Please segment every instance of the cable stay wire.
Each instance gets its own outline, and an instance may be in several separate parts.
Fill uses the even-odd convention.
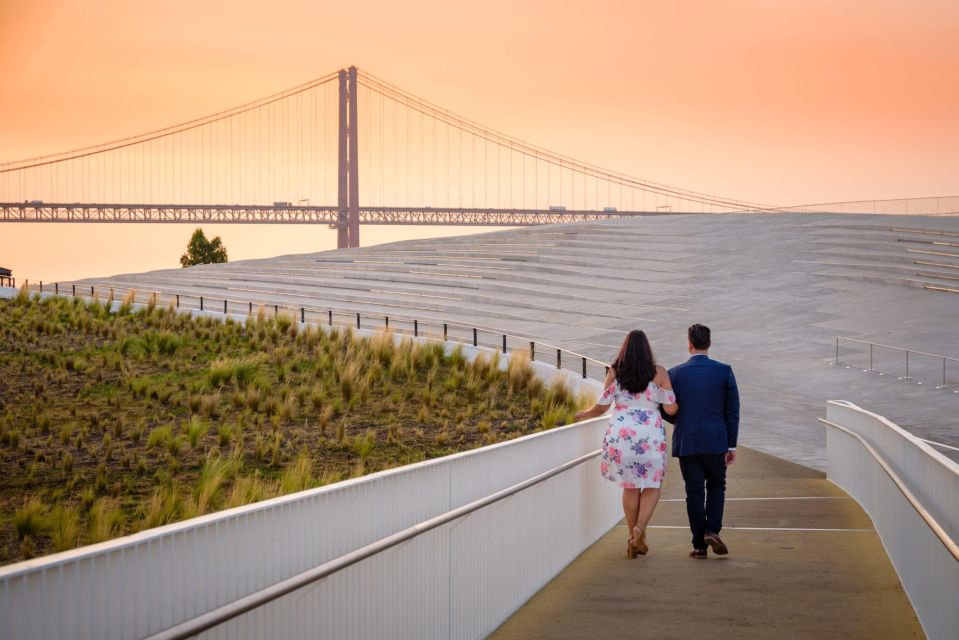
[[[357,78],[369,88],[404,106],[440,120],[469,134],[478,136],[531,158],[615,184],[679,199],[706,204],[713,204],[748,210],[771,210],[768,205],[747,201],[727,198],[679,188],[634,177],[623,173],[580,161],[574,158],[529,143],[459,115],[424,99],[409,93],[363,70],[359,70]]]
[[[29,169],[91,156],[148,142],[194,129],[267,106],[323,85],[337,78],[338,71],[266,97],[198,118],[141,134],[99,144],[22,160],[0,163],[0,174]]]

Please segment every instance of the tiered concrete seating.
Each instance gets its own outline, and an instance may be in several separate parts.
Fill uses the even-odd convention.
[[[888,376],[863,375],[862,368],[831,367],[837,334],[957,356],[959,296],[922,287],[953,282],[945,276],[959,275],[959,259],[941,255],[959,250],[929,242],[955,243],[959,220],[949,217],[769,214],[765,215],[657,216],[616,221],[526,228],[441,239],[406,241],[386,245],[114,276],[82,282],[207,297],[211,308],[224,299],[430,321],[467,323],[546,341],[607,361],[613,357],[626,330],[638,327],[647,330],[661,362],[668,365],[685,359],[685,328],[695,321],[711,325],[715,334],[715,357],[734,363],[744,393],[744,444],[821,469],[824,463],[822,432],[816,421],[827,398],[845,398],[889,416],[925,437],[959,446],[948,417],[959,407],[959,395]],[[841,354],[850,362],[857,355],[844,346]]]

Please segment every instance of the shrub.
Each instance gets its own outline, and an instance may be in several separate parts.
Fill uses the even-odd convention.
[[[186,342],[182,336],[168,331],[164,331],[155,335],[156,350],[159,354],[167,356],[173,355],[176,351],[183,347]]]
[[[234,429],[231,425],[223,424],[218,427],[217,431],[219,446],[223,448],[229,446],[234,434]]]
[[[166,425],[154,428],[150,433],[147,440],[147,447],[152,449],[153,448],[167,446],[169,442],[173,440],[173,435],[172,426],[168,424]]]
[[[261,499],[262,489],[260,485],[258,476],[254,475],[237,478],[224,502],[224,508],[231,508],[246,505]]]
[[[252,381],[260,375],[261,369],[259,364],[252,360],[246,359],[219,359],[211,363],[207,375],[207,381],[212,388],[221,387],[231,382],[235,383],[239,388],[244,389],[248,387]]]
[[[201,469],[195,492],[195,515],[201,515],[207,512],[220,490],[227,481],[235,475],[238,466],[234,461],[222,459],[216,456],[207,456]]]
[[[87,538],[91,544],[111,539],[119,535],[122,530],[123,515],[114,499],[107,498],[100,498],[94,504],[89,513],[87,528],[88,533]]]
[[[531,399],[540,396],[543,392],[545,385],[541,378],[534,376],[527,382],[526,390]]]
[[[339,371],[339,383],[341,394],[344,400],[349,401],[353,395],[353,393],[357,388],[361,366],[359,360],[352,360],[345,364]]]
[[[196,448],[200,439],[209,431],[209,425],[195,414],[184,424],[183,428],[187,436],[191,448]]]
[[[51,512],[47,521],[47,525],[54,550],[59,552],[71,549],[79,545],[80,529],[80,515],[76,508],[67,506],[57,506]]]
[[[293,464],[287,466],[284,470],[280,477],[279,483],[280,489],[284,495],[304,490],[313,486],[313,461],[306,453],[299,453]]]
[[[326,405],[320,414],[318,421],[320,433],[325,435],[327,426],[334,413],[335,405]]]
[[[528,352],[515,352],[508,361],[507,372],[508,389],[510,394],[517,392],[526,390],[535,375],[530,362]]]
[[[152,495],[144,506],[141,523],[141,528],[151,528],[164,525],[175,521],[179,514],[181,501],[179,487],[175,482],[169,486],[155,489]]]
[[[23,540],[28,537],[33,537],[41,531],[44,525],[44,514],[46,510],[46,506],[38,496],[34,495],[25,501],[23,505],[16,511],[13,517],[13,523],[19,540]]]
[[[130,313],[133,305],[136,301],[136,290],[131,288],[123,298],[117,312],[117,316],[123,316]]]
[[[540,421],[540,427],[543,429],[550,429],[556,426],[566,424],[567,419],[569,412],[565,407],[558,405],[549,405],[546,409]]]
[[[560,405],[572,405],[574,401],[573,393],[567,382],[565,377],[557,373],[553,379],[549,388],[546,394],[546,400],[547,404]]]
[[[354,450],[361,460],[367,460],[375,445],[375,432],[372,430],[367,430],[363,436],[357,435],[354,440],[353,446]]]
[[[61,426],[60,430],[60,434],[61,444],[66,445],[69,441],[77,427],[76,423],[72,422],[66,422]]]

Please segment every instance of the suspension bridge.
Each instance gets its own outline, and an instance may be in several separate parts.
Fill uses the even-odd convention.
[[[60,153],[0,164],[0,222],[320,223],[337,229],[339,247],[358,247],[360,224],[527,225],[599,220],[648,213],[751,211],[769,209],[764,205],[687,190],[636,178],[564,156],[457,115],[352,66],[270,96],[200,118],[134,136]]]

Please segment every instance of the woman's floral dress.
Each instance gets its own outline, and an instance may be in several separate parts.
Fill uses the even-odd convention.
[[[619,386],[618,380],[614,382],[596,402],[602,405],[614,404],[609,427],[603,441],[603,450],[600,468],[602,476],[624,488],[659,488],[665,476],[667,458],[666,435],[659,409],[660,404],[671,404],[676,402],[673,391],[663,389],[651,381],[643,392],[633,394]]]

